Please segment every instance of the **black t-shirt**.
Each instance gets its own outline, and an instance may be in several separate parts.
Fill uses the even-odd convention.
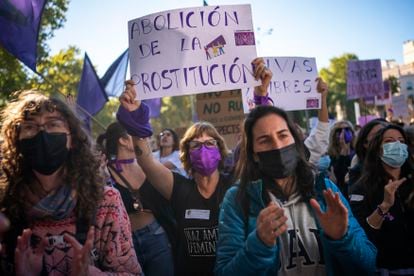
[[[219,206],[228,187],[229,182],[221,175],[217,188],[209,199],[205,199],[199,192],[196,184],[194,180],[188,179],[174,172],[174,183],[171,201],[171,205],[176,216],[178,237],[177,244],[176,267],[176,275],[213,275],[216,253],[216,245],[218,238],[218,222]]]
[[[174,251],[176,244],[176,222],[174,216],[173,211],[169,202],[151,185],[147,179],[142,185],[139,190],[139,198],[143,208],[151,210],[158,222],[164,229],[168,235],[171,246]],[[118,189],[121,195],[123,202],[128,213],[132,213],[136,211],[133,206],[134,200],[129,189],[120,184],[115,182],[114,187]]]

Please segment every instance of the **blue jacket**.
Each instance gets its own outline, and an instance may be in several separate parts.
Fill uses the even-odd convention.
[[[248,185],[247,191],[250,201],[249,219],[247,225],[240,204],[235,200],[239,186],[233,187],[227,191],[221,207],[219,219],[219,237],[216,255],[216,264],[215,271],[216,275],[276,275],[280,264],[278,243],[274,246],[270,247],[264,244],[258,237],[256,233],[256,219],[259,213],[265,206],[262,197],[262,179]],[[341,194],[342,201],[348,209],[348,231],[341,240],[330,240],[324,233],[318,224],[324,257],[327,275],[374,275],[377,250],[368,239],[365,233],[353,215],[347,202]],[[326,210],[326,205],[321,192],[325,187],[339,193],[338,189],[329,179],[325,179],[325,185],[316,185],[315,191],[318,196],[316,198],[322,209]]]

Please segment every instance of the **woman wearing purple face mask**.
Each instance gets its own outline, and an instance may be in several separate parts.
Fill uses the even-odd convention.
[[[230,179],[226,179],[221,173],[224,161],[228,151],[223,139],[213,125],[207,122],[200,122],[196,123],[188,129],[180,143],[180,158],[184,168],[189,175],[189,179],[171,171],[154,158],[146,140],[152,133],[148,120],[148,106],[136,100],[136,92],[132,81],[126,81],[126,89],[120,98],[121,105],[117,115],[119,121],[133,137],[137,161],[142,168],[151,184],[169,201],[174,211],[177,224],[177,248],[174,253],[175,258],[175,275],[213,275],[216,253],[216,244],[218,237],[218,219],[219,207],[226,191],[230,185]],[[255,88],[267,91],[272,75],[271,71],[265,67],[263,59],[257,59],[253,61],[254,67],[254,78],[262,80],[262,85]]]
[[[331,130],[329,142],[328,153],[331,159],[331,171],[334,170],[331,174],[335,178],[331,180],[336,183],[339,188],[346,198],[348,194],[348,189],[346,183],[345,177],[348,172],[354,152],[354,132],[352,124],[348,121],[343,120],[335,123]]]

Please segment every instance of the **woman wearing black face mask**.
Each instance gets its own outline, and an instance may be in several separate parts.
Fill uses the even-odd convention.
[[[215,274],[218,275],[365,275],[374,274],[376,249],[370,242],[352,214],[346,201],[332,182],[322,177],[316,177],[312,167],[306,160],[303,146],[294,126],[284,111],[273,106],[258,106],[245,119],[241,153],[237,169],[241,184],[229,189],[224,198],[220,213],[219,224],[219,236]]]
[[[17,100],[9,103],[2,115],[3,124],[1,131],[4,141],[1,147],[3,175],[0,181],[1,192],[0,207],[10,221],[10,228],[4,238],[6,253],[0,267],[0,275],[14,274],[18,275],[63,274],[84,275],[103,272],[141,274],[141,269],[133,248],[129,222],[119,194],[114,188],[105,187],[99,173],[99,161],[92,149],[92,145],[80,122],[68,106],[59,100],[50,98],[34,91],[27,91],[20,94]]]

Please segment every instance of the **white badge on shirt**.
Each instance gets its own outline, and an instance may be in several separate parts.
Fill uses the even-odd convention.
[[[210,216],[210,210],[196,209],[187,209],[185,212],[185,219],[196,219],[209,220]]]

